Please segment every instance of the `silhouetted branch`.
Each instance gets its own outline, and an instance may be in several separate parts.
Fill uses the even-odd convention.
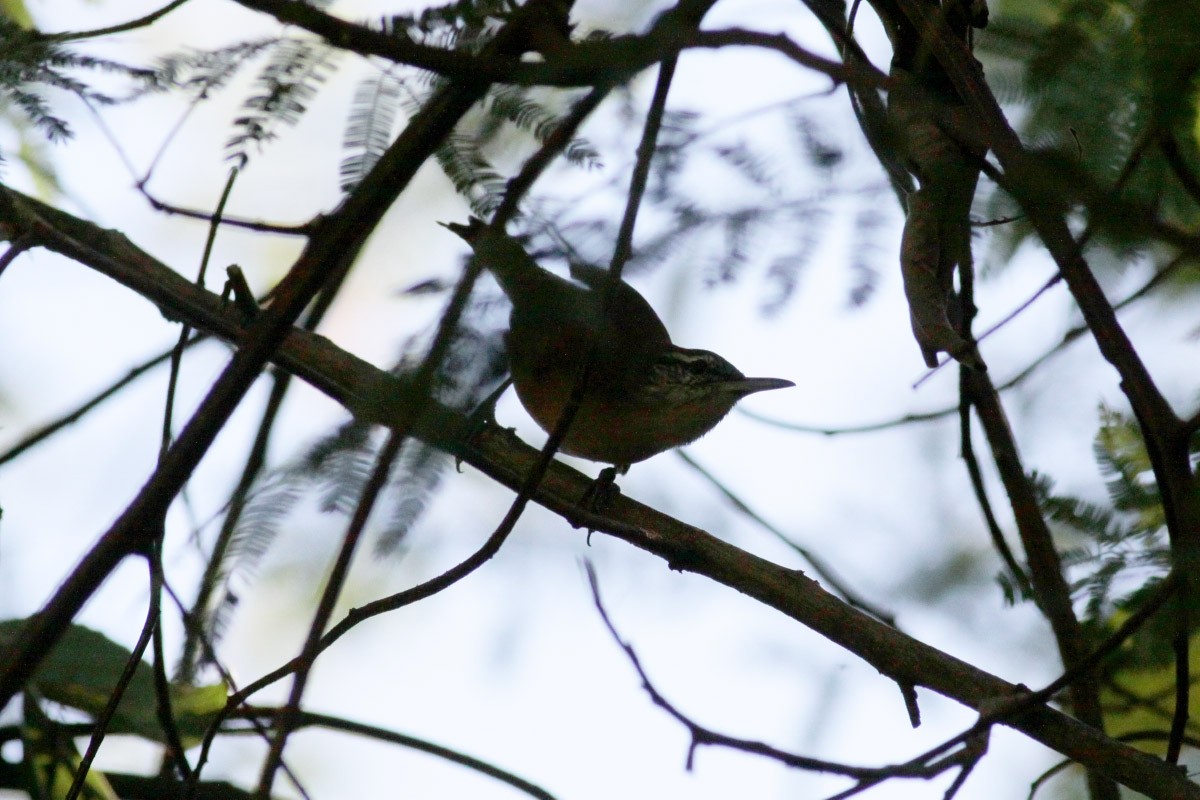
[[[645,34],[616,36],[605,40],[574,42],[539,64],[502,57],[479,55],[419,43],[401,31],[386,32],[344,21],[310,5],[283,0],[237,0],[242,6],[274,16],[279,21],[314,33],[339,47],[425,69],[450,79],[564,87],[598,85],[622,81],[684,49],[748,46],[774,50],[798,64],[820,72],[839,82],[853,82],[871,86],[886,86],[887,78],[864,61],[853,65],[840,64],[807,51],[786,36],[738,29],[699,31],[690,29],[679,10],[689,5],[686,1],[661,16]]]
[[[858,778],[877,777],[881,774],[877,768],[857,767],[793,754],[762,743],[724,735],[696,723],[680,711],[658,691],[650,680],[633,648],[620,637],[601,600],[596,573],[590,562],[583,562],[595,607],[612,639],[624,653],[638,675],[643,687],[650,696],[652,702],[685,727],[689,732],[691,743],[688,750],[686,767],[690,772],[694,767],[695,751],[702,746],[719,746],[769,758],[791,767]]]
[[[413,750],[430,754],[500,781],[539,800],[555,800],[554,796],[542,788],[492,764],[450,748],[435,744],[426,740],[379,727],[314,712],[302,711],[296,716],[295,727],[318,727],[350,733],[406,747]],[[232,719],[250,719],[272,723],[280,716],[281,709],[246,707],[232,714]]]
[[[127,374],[75,408],[51,422],[45,424],[28,434],[0,455],[0,466],[14,460],[22,454],[59,431],[77,421],[112,397],[146,373],[168,361],[171,357],[174,347],[130,369]],[[201,332],[192,336],[186,344],[187,348],[211,339],[211,334]]]
[[[814,555],[811,551],[795,542],[781,530],[752,509],[745,501],[690,456],[686,451],[680,449],[675,451],[677,455],[715,488],[740,512],[766,530],[808,562],[813,569],[835,592],[843,597],[846,602],[892,627],[896,625],[895,615],[863,599],[856,591],[849,588],[845,583],[824,560]]]
[[[1027,597],[1033,597],[1033,588],[1025,571],[1013,554],[997,521],[987,494],[978,460],[975,454],[970,429],[970,403],[963,402],[960,409],[960,443],[961,453],[979,506],[982,513],[994,547],[1008,569],[1009,574],[1020,591]],[[965,382],[962,393],[966,397]],[[965,375],[959,378],[965,381]]]
[[[173,0],[164,6],[139,18],[115,25],[102,28],[75,32],[39,33],[36,37],[44,41],[59,43],[63,42],[97,38],[114,34],[126,32],[148,26],[162,17],[184,5],[189,0]]]
[[[620,494],[612,499],[603,516],[581,510],[576,503],[592,480],[557,462],[552,463],[532,498],[570,522],[604,532],[665,560],[669,566],[707,576],[789,616],[864,659],[892,679],[930,688],[975,708],[1018,692],[1018,688],[852,609],[800,573],[751,555],[698,529],[682,524]],[[1,187],[0,204],[18,201],[79,235],[69,241],[85,243],[69,252],[77,260],[113,278],[196,327],[231,341],[243,341],[249,333],[244,319],[215,296],[194,286],[123,239]],[[402,382],[318,337],[292,329],[271,358],[351,410],[364,421],[397,424],[409,418],[408,391]],[[1116,742],[1088,726],[1046,706],[1034,706],[1006,723],[1052,748],[1141,792],[1183,798],[1200,798],[1200,789],[1162,762]],[[457,456],[508,487],[520,488],[538,456],[510,432],[488,425],[466,443],[463,436],[468,424],[461,415],[431,402],[413,430],[416,436]],[[325,641],[355,625],[357,611],[331,630]],[[57,248],[58,239],[44,242]]]

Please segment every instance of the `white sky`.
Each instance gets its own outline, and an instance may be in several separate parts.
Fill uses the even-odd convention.
[[[446,744],[514,772],[563,798],[817,798],[845,785],[737,753],[703,748],[685,773],[686,733],[651,702],[592,608],[579,560],[595,562],[610,613],[661,691],[702,725],[817,757],[871,765],[903,761],[971,724],[968,710],[923,692],[924,726],[911,731],[898,690],[866,664],[771,610],[598,534],[591,541],[542,509],[530,509],[498,559],[442,596],[363,626],[322,657],[306,699],[312,708]],[[1006,609],[991,578],[998,569],[958,457],[956,421],[864,436],[824,438],[782,432],[735,414],[688,451],[796,540],[820,555],[866,597],[897,612],[903,630],[1003,677],[1035,686],[1054,678],[1056,661],[1048,632],[1029,607]],[[881,272],[877,293],[864,309],[847,308],[853,200],[835,201],[827,238],[801,275],[801,288],[780,316],[764,320],[756,311],[771,289],[758,262],[734,285],[707,290],[703,273],[680,259],[637,281],[682,345],[716,349],[748,373],[792,378],[799,388],[755,397],[745,404],[757,412],[806,424],[837,425],[880,420],[953,403],[956,378],[946,369],[914,393],[910,384],[923,373],[893,265],[901,218],[889,193],[874,198],[889,224],[874,262]],[[0,602],[7,617],[32,613],[134,494],[153,468],[166,377],[158,373],[0,473]],[[174,342],[177,331],[143,300],[84,268],[39,251],[19,258],[0,283],[0,448]],[[405,336],[438,313],[441,299],[406,299],[395,290],[457,269],[462,247],[433,222],[466,217],[443,178],[427,168],[400,199],[368,248],[322,332],[358,355],[387,366]],[[295,655],[344,520],[298,514],[244,599],[220,652],[238,679],[246,683]],[[1064,490],[1099,495],[1090,447],[1099,400],[1121,405],[1116,383],[1084,340],[1005,399],[1028,466],[1055,475]],[[228,213],[296,223],[335,204],[342,124],[359,66],[347,59],[302,124],[253,161],[234,192]],[[206,232],[204,225],[156,215],[137,195],[116,153],[78,102],[58,99],[78,138],[52,151],[67,195],[55,203],[118,230],[186,275],[194,274]],[[301,733],[286,754],[314,797],[509,798],[517,792],[425,755],[336,734]],[[401,559],[360,558],[342,609],[412,585],[441,571],[474,550],[499,521],[512,495],[469,469],[452,475]],[[670,106],[702,110],[714,123],[828,85],[777,59],[726,51],[684,57]],[[636,467],[620,484],[627,494],[773,560],[803,568],[789,552],[732,510],[675,455],[665,454]],[[199,110],[168,149],[151,186],[161,198],[185,206],[212,207],[226,177],[221,148],[242,94],[235,88]],[[210,47],[278,27],[229,3],[195,0],[151,29],[96,43],[91,52],[137,64],[180,47]],[[175,586],[188,587],[198,562],[186,539],[192,520],[213,516],[234,481],[266,392],[256,391],[244,404],[189,488],[190,512],[178,503],[171,519],[168,571]],[[982,347],[996,378],[1004,379],[1056,341],[1074,320],[1061,287]],[[999,731],[963,798],[1020,798],[1054,755],[1010,731]],[[219,289],[224,265],[237,262],[260,287],[280,277],[299,243],[229,230],[218,238],[209,288]],[[146,590],[140,565],[125,565],[79,620],[131,645],[141,624]],[[178,118],[179,104],[157,99],[103,113],[121,145],[143,169]],[[800,3],[724,1],[709,22],[785,31],[824,53],[829,48]],[[298,384],[273,443],[276,464],[295,454],[342,419],[339,408]],[[981,329],[1017,305],[1052,272],[1047,257],[1031,249],[980,287]],[[128,19],[157,7],[158,2],[57,2],[31,6],[43,30],[84,29]],[[856,163],[835,181],[878,182],[842,92],[803,106]],[[187,356],[178,419],[184,419],[225,361],[226,350],[210,345]],[[264,748],[248,738],[226,742],[204,775],[253,782]],[[1184,392],[1182,323],[1146,352],[1174,400]],[[585,2],[577,12],[600,27],[645,24],[643,5]],[[605,153],[632,153],[636,129],[599,123],[586,131]],[[872,799],[941,797],[944,779],[932,783],[892,781],[866,795]],[[106,749],[108,765],[152,769],[154,751],[126,744]],[[729,175],[692,175],[700,195],[726,199],[738,190]],[[542,441],[511,396],[498,413],[536,444]],[[1149,307],[1126,316],[1138,338],[1162,322]],[[6,181],[25,187],[5,134]],[[652,73],[633,86],[639,112],[652,90]],[[732,130],[770,144],[764,121]],[[354,19],[380,11],[344,2],[333,10]],[[1005,521],[1002,493],[991,481],[992,500]],[[1138,284],[1136,268],[1120,284]]]

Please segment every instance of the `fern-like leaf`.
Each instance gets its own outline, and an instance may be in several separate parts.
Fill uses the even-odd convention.
[[[500,204],[505,186],[505,180],[495,169],[480,149],[475,139],[456,132],[447,138],[435,153],[437,161],[458,192],[468,201],[474,214],[486,218]]]
[[[507,369],[500,336],[476,326],[477,314],[473,311],[459,328],[437,373],[435,395],[442,404],[463,412],[471,412],[498,386]],[[440,485],[451,460],[447,454],[419,441],[407,441],[391,476],[390,491],[392,511],[376,545],[377,553],[392,553],[402,545],[415,524],[421,518]]]
[[[22,28],[7,17],[0,15],[0,98],[19,110],[43,136],[52,142],[61,142],[71,136],[71,129],[65,121],[51,112],[49,105],[40,92],[45,87],[69,92],[97,105],[109,105],[119,101],[116,97],[94,89],[86,82],[71,73],[76,70],[105,71],[132,78],[142,85],[154,83],[154,70],[135,68],[109,60],[76,53],[31,31]]]
[[[153,79],[146,88],[146,92],[159,92],[173,89],[182,91],[198,98],[206,98],[227,87],[235,75],[265,51],[277,45],[280,41],[276,36],[241,42],[225,47],[208,50],[190,50],[161,58],[153,69]]]
[[[334,67],[334,61],[338,51],[323,42],[307,39],[283,39],[278,42],[267,63],[255,80],[256,91],[243,101],[244,113],[233,121],[235,132],[226,144],[227,157],[241,168],[248,162],[251,146],[260,149],[279,136],[279,127],[295,125],[306,111],[309,103]]]
[[[287,471],[268,477],[247,501],[230,542],[218,579],[225,587],[208,611],[207,627],[212,642],[216,642],[222,637],[240,601],[241,592],[251,583],[263,558],[277,537],[285,520],[303,496],[306,488],[304,481],[297,481],[295,475]]]
[[[401,87],[397,78],[388,72],[363,80],[355,91],[343,145],[346,152],[340,168],[341,188],[343,192],[350,192],[374,166],[390,144],[396,117],[401,101]]]

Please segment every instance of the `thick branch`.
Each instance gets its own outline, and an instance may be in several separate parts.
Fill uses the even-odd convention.
[[[528,62],[517,58],[480,55],[420,43],[401,31],[385,32],[340,19],[308,4],[285,0],[235,0],[247,8],[269,14],[285,24],[293,25],[320,36],[335,46],[430,71],[446,77],[513,84],[573,87],[618,83],[686,48],[714,49],[735,46],[751,46],[774,50],[803,66],[824,73],[836,81],[878,86],[886,82],[886,76],[864,63],[844,64],[810,53],[785,35],[737,29],[701,32],[683,23],[683,14],[663,14],[645,34],[618,36],[603,40],[574,42],[555,50],[544,62]]]
[[[986,373],[970,370],[964,375],[971,401],[978,413],[1002,482],[1007,493],[1030,569],[1029,575],[1039,607],[1051,625],[1064,667],[1069,671],[1083,660],[1087,652],[1087,644],[1080,624],[1073,610],[1069,586],[1065,579],[1060,558],[1030,482],[1023,467],[1013,434],[995,388]],[[1098,686],[1094,674],[1081,675],[1071,689],[1071,706],[1083,721],[1102,729],[1103,715],[1100,707]]]
[[[1168,404],[1123,328],[1070,231],[1060,205],[1046,202],[1045,171],[1040,169],[1036,157],[1026,150],[1008,123],[969,51],[951,35],[936,11],[918,0],[895,0],[919,31],[926,32],[926,44],[944,68],[959,95],[971,108],[1005,174],[1005,186],[1018,201],[1059,268],[1104,358],[1118,371],[1123,389],[1141,426],[1161,495],[1176,568],[1184,582],[1185,594],[1193,605],[1200,600],[1200,494],[1195,488],[1189,458],[1186,426]]]
[[[43,609],[28,622],[0,665],[0,707],[22,688],[42,658],[54,646],[82,606],[126,556],[149,549],[172,502],[302,311],[334,273],[353,260],[392,202],[467,111],[486,93],[487,83],[471,80],[444,87],[423,106],[371,171],[337,209],[314,226],[307,246],[275,292],[273,302],[239,334],[239,349],[137,496],[61,585]],[[60,236],[53,219],[64,216],[42,205],[49,218],[39,216],[38,207],[22,200],[15,192],[0,193],[0,217],[7,226],[43,245],[52,237],[58,251],[87,264],[92,242]],[[484,51],[489,53],[516,51],[540,5],[531,3],[521,9]],[[137,249],[117,232],[101,233],[128,251]]]
[[[577,501],[591,483],[586,476],[555,462],[536,493],[535,500],[570,521],[586,523],[664,559],[671,568],[702,574],[776,609],[859,656],[894,680],[926,687],[974,708],[1020,692],[1018,687],[914,639],[845,605],[799,571],[784,568],[745,552],[701,530],[688,526],[621,495],[614,498],[604,518],[578,510]],[[419,420],[410,420],[412,405],[404,385],[392,376],[339,349],[320,336],[292,330],[272,357],[276,362],[367,420],[395,425],[412,423],[415,435],[458,456],[501,483],[516,489],[539,455],[506,430],[488,426],[467,445],[461,440],[468,423],[462,416],[430,402]],[[127,239],[2,188],[0,197],[27,205],[56,228],[42,233],[43,246],[58,250],[59,241],[87,243],[69,255],[143,295],[174,318],[231,341],[241,341],[246,332],[242,321],[215,296],[198,288],[130,244]],[[1111,739],[1096,730],[1044,705],[1025,711],[1007,724],[1077,761],[1153,798],[1200,798],[1200,789],[1174,768]]]

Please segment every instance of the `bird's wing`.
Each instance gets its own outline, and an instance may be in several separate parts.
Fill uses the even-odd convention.
[[[664,324],[649,303],[632,287],[622,280],[617,283],[608,312],[608,318],[622,330],[639,332],[640,345],[649,348],[662,348],[670,345],[670,336]],[[603,298],[611,282],[611,277],[608,270],[588,264],[572,263],[570,267],[571,276],[586,285]]]

